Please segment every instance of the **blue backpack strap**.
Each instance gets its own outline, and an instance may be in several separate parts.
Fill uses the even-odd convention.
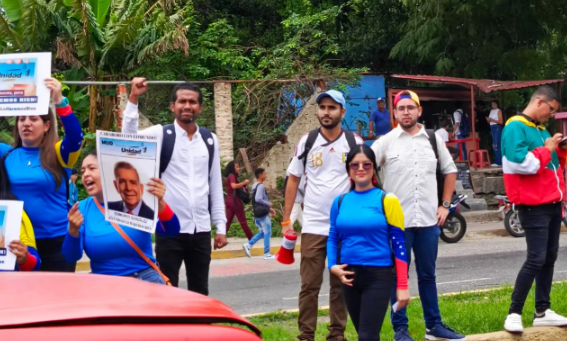
[[[171,160],[174,148],[176,138],[176,134],[174,124],[163,126],[163,132],[162,147],[160,157],[160,169],[159,173],[160,179],[162,174],[167,168]]]

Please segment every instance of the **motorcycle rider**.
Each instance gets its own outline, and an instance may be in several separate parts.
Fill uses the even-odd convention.
[[[416,122],[422,113],[419,98],[414,92],[406,90],[398,93],[394,99],[394,115],[399,125],[372,145],[378,165],[384,168],[384,190],[393,193],[399,198],[405,217],[406,254],[410,265],[412,248],[416,259],[416,266],[419,292],[423,309],[427,339],[465,340],[464,336],[452,330],[443,323],[440,315],[435,278],[435,271],[440,231],[439,226],[444,224],[447,217],[457,175],[457,169],[441,136],[434,134],[438,151],[438,160],[437,160],[428,134],[424,126]],[[395,313],[391,313],[391,319],[395,332],[395,341],[413,341],[408,330],[408,319],[404,308]],[[438,161],[444,178],[443,204],[438,207],[437,179],[436,172]],[[395,304],[395,290],[390,303]]]

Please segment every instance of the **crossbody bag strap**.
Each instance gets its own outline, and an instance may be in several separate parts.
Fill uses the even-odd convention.
[[[168,277],[164,275],[154,262],[145,255],[144,253],[130,238],[121,228],[119,225],[114,222],[110,222],[115,229],[132,248],[161,276],[167,286],[172,286],[172,285]],[[93,198],[95,203],[102,214],[105,215],[105,210],[100,204],[96,198]]]

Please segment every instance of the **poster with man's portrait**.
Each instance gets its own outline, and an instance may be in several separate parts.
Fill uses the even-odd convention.
[[[15,268],[16,256],[12,253],[10,251],[8,246],[12,241],[20,239],[21,222],[23,209],[23,201],[0,200],[0,270],[14,270]]]
[[[105,220],[154,234],[157,221],[158,199],[147,191],[152,178],[159,178],[159,163],[160,147],[157,137],[118,133],[103,131],[97,131],[97,150],[104,197],[105,215]]]

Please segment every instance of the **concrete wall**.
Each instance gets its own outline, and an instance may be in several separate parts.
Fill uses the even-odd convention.
[[[267,179],[264,185],[275,190],[278,176],[284,178],[290,161],[294,154],[296,145],[300,138],[311,130],[319,127],[319,122],[316,116],[316,111],[317,107],[315,100],[319,92],[316,92],[307,103],[297,118],[293,122],[286,132],[288,143],[284,144],[278,142],[267,154],[264,160],[260,166],[266,169]]]

